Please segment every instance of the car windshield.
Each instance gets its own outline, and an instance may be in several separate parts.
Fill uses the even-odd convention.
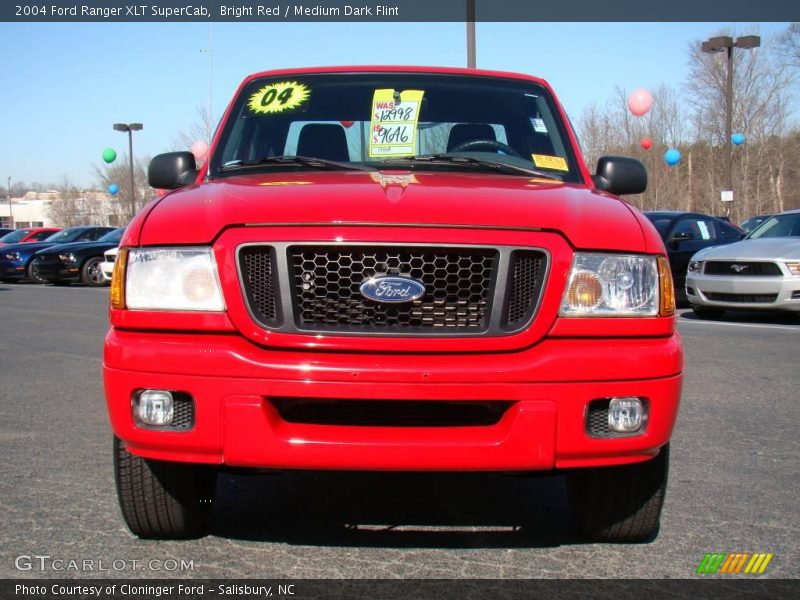
[[[237,175],[250,170],[272,172],[277,171],[396,168],[418,170],[484,170],[522,176],[538,176],[572,182],[582,182],[577,159],[569,141],[567,130],[549,90],[533,81],[464,75],[387,73],[301,75],[258,79],[247,84],[235,101],[210,162],[211,178]],[[292,160],[296,156],[318,160]]]
[[[664,217],[650,214],[646,214],[647,218],[651,221],[662,238],[666,237],[674,221],[673,217]]]
[[[75,228],[73,229],[67,229],[56,233],[47,238],[44,241],[50,242],[67,243],[75,240],[85,233],[86,229],[84,228]]]
[[[101,242],[119,243],[125,230],[124,228],[118,228],[107,233],[101,237],[96,241]]]
[[[31,230],[29,229],[21,229],[12,232],[0,237],[0,242],[10,244],[18,242],[24,238]]]
[[[750,233],[746,239],[772,238],[785,237],[800,237],[800,213],[792,213],[770,217]]]

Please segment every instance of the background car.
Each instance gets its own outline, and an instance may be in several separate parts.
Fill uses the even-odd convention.
[[[747,232],[753,231],[755,228],[766,220],[773,215],[760,215],[756,216],[752,216],[741,223],[741,227]]]
[[[744,238],[745,232],[736,226],[715,217],[698,213],[674,211],[648,211],[644,213],[657,229],[666,247],[676,292],[676,297],[679,302],[686,303],[686,298],[684,289],[688,264],[694,254],[704,248],[737,242]]]
[[[100,264],[103,260],[105,251],[118,246],[125,228],[119,228],[108,233],[95,241],[64,244],[38,251],[34,257],[32,264],[32,269],[36,278],[42,281],[59,285],[68,285],[73,282],[80,282],[93,287],[102,286],[108,284],[100,268]]]
[[[100,263],[100,269],[106,281],[111,282],[112,278],[115,261],[119,251],[119,246],[108,250],[104,254],[104,261]]]
[[[0,248],[0,281],[12,281],[27,278],[37,283],[43,283],[35,277],[31,267],[34,255],[38,251],[55,245],[81,241],[94,241],[115,229],[110,227],[84,226],[79,226],[62,230],[52,235],[42,242],[34,242],[11,244]]]
[[[775,310],[800,312],[800,209],[771,216],[739,243],[702,250],[691,258],[686,281],[686,294],[695,314],[702,317],[719,317],[727,310]]]
[[[5,228],[0,228],[0,238],[8,234],[8,233],[12,233],[14,231],[13,229]]]
[[[29,228],[13,230],[5,234],[0,237],[0,246],[16,243],[23,243],[43,241],[50,236],[62,229],[50,227],[46,228],[41,228]]]

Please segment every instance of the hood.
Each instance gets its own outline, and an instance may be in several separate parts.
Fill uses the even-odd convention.
[[[19,252],[27,254],[31,253],[54,246],[55,244],[51,242],[34,242],[30,243],[22,243],[10,244],[2,246],[2,250],[4,253]]]
[[[537,229],[560,232],[576,247],[588,249],[617,249],[637,252],[645,249],[644,234],[632,210],[625,202],[608,194],[576,185],[535,178],[476,173],[386,171],[376,172],[318,172],[251,174],[221,179],[183,189],[163,197],[149,213],[139,236],[141,245],[209,243],[226,227],[249,225],[333,225],[366,224],[378,226],[406,225],[524,229]]]
[[[55,248],[52,247],[44,249],[46,250],[39,253],[43,254],[47,252],[48,249],[59,253],[70,252],[89,252],[96,251],[101,253],[110,248],[116,247],[119,243],[113,242],[83,241],[85,242],[74,242],[62,244],[57,244]]]
[[[709,247],[698,252],[693,258],[697,260],[737,260],[752,259],[775,260],[787,259],[800,260],[800,237],[781,237],[779,238],[769,238],[749,239],[722,246]]]

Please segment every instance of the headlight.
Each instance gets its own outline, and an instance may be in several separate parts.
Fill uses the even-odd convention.
[[[70,253],[68,254],[59,254],[58,257],[62,262],[67,263],[72,263],[76,262],[76,260],[74,254]]]
[[[211,248],[145,248],[141,249],[130,249],[127,262],[125,288],[125,305],[131,309],[198,311],[224,311],[225,307],[218,278],[215,260]]]
[[[694,261],[694,260],[689,262],[688,267],[688,272],[698,273],[701,272],[702,268],[702,261]]]
[[[10,261],[13,262],[17,262],[21,260],[21,256],[19,252],[11,252],[13,253],[9,253],[5,254],[5,258]]]
[[[659,276],[656,256],[616,255],[595,253],[575,253],[569,280],[560,311],[561,316],[656,316],[659,312]]]
[[[787,268],[792,275],[800,275],[800,262],[789,262],[785,263]]]

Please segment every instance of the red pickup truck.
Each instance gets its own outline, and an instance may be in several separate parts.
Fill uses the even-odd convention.
[[[132,532],[142,537],[175,538],[202,535],[208,519],[218,470],[226,468],[424,471],[560,472],[566,475],[573,511],[581,531],[593,540],[646,541],[656,536],[667,478],[668,446],[679,405],[684,354],[675,328],[673,287],[662,241],[649,221],[618,195],[644,192],[648,177],[640,162],[624,157],[601,157],[594,176],[587,171],[572,127],[547,82],[526,75],[492,71],[391,66],[266,71],[246,78],[223,116],[205,163],[199,170],[190,152],[157,155],[148,167],[151,187],[174,190],[147,205],[127,228],[115,266],[104,361],[106,399],[113,429],[116,484],[123,515]]]

